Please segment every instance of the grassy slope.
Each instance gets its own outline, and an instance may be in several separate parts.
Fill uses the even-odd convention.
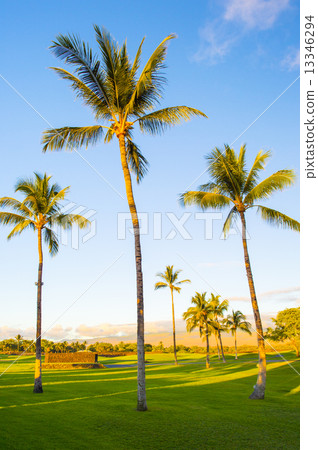
[[[255,362],[249,362],[256,355],[243,355],[237,364],[230,356],[227,364],[218,363],[215,356],[213,368],[207,371],[202,363],[204,356],[183,354],[179,358],[185,362],[196,362],[175,367],[170,365],[147,366],[147,382],[149,411],[145,413],[136,412],[136,368],[115,368],[91,370],[45,371],[43,378],[45,391],[43,395],[32,393],[33,381],[33,357],[23,357],[0,378],[0,398],[1,448],[12,449],[28,448],[47,449],[72,448],[81,449],[94,447],[124,449],[163,449],[200,449],[223,448],[227,449],[254,448],[266,449],[273,448],[299,448],[299,377],[286,363],[276,362],[268,364],[267,395],[265,401],[250,401],[248,396],[256,379],[257,369]],[[107,359],[106,364],[129,364],[135,362],[135,357],[128,357]],[[145,358],[151,362],[172,362],[172,355],[149,355]],[[2,372],[14,357],[1,357],[0,362]],[[299,361],[292,363],[299,370]],[[291,354],[284,354],[289,359]]]

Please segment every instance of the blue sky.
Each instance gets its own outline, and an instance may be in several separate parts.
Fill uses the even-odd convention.
[[[43,304],[43,330],[54,324],[47,336],[57,338],[82,336],[85,328],[88,337],[114,334],[129,335],[126,324],[135,324],[136,318],[133,236],[127,232],[127,239],[117,239],[118,213],[128,213],[117,142],[80,151],[86,162],[76,153],[41,153],[41,133],[50,126],[87,125],[95,123],[90,111],[77,100],[65,81],[59,79],[48,67],[61,65],[47,48],[58,33],[77,33],[95,48],[93,23],[105,26],[120,43],[127,38],[129,54],[133,57],[142,38],[146,36],[143,52],[144,64],[158,43],[171,32],[179,36],[169,44],[166,74],[168,82],[161,106],[186,105],[195,107],[206,113],[210,119],[195,119],[156,138],[135,133],[136,139],[150,163],[149,173],[140,185],[134,185],[138,212],[149,213],[150,233],[142,237],[146,328],[149,333],[156,332],[156,323],[166,323],[169,329],[171,312],[168,292],[154,292],[155,274],[170,263],[183,270],[183,275],[192,281],[176,299],[176,316],[180,319],[195,291],[214,291],[231,300],[231,306],[251,315],[240,234],[234,232],[226,241],[221,239],[222,220],[214,220],[213,239],[204,239],[204,221],[195,218],[196,208],[190,208],[186,228],[192,239],[185,239],[177,233],[175,239],[166,239],[173,227],[166,213],[180,218],[185,211],[177,202],[179,194],[206,181],[204,156],[214,147],[233,143],[235,150],[246,142],[249,163],[260,149],[271,149],[273,156],[267,167],[267,174],[283,168],[293,168],[299,175],[299,80],[295,81],[299,75],[299,3],[292,0],[240,0],[188,2],[170,0],[147,4],[142,1],[121,1],[113,9],[108,1],[76,2],[7,2],[2,5],[0,91],[1,147],[5,160],[0,181],[0,196],[13,195],[13,187],[18,177],[31,175],[33,171],[48,172],[62,187],[71,185],[69,201],[95,212],[96,235],[77,249],[72,248],[70,236],[54,259],[45,250]],[[270,227],[252,212],[247,213],[250,255],[262,314],[266,319],[277,311],[297,304],[299,280],[299,236],[295,233]],[[35,236],[31,231],[7,243],[8,228],[0,229],[0,250],[4,264],[0,275],[2,311],[0,327],[0,338],[19,331],[25,336],[32,334],[35,321],[37,250]],[[268,204],[299,220],[299,182],[294,187],[275,196]],[[154,239],[152,231],[153,213],[162,213],[163,239]],[[74,305],[61,317],[65,310],[75,301]]]

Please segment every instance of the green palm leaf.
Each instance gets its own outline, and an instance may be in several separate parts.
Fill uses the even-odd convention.
[[[267,199],[276,191],[281,191],[288,187],[292,186],[296,178],[295,174],[293,170],[280,170],[267,178],[261,182],[251,189],[244,199],[245,204],[251,204],[260,199]]]
[[[271,224],[296,231],[300,232],[300,223],[297,221],[278,211],[259,205],[253,205],[258,208],[257,209],[263,219]]]
[[[99,141],[103,134],[103,127],[98,125],[94,126],[82,127],[64,127],[57,129],[51,129],[45,130],[43,134],[42,143],[44,144],[43,149],[44,153],[48,150],[61,150],[64,148],[72,149],[79,148],[84,145],[88,147],[89,144],[94,145]]]
[[[182,120],[188,121],[192,118],[190,117],[199,116],[207,118],[205,114],[198,110],[197,109],[185,106],[176,106],[162,109],[143,116],[136,120],[139,124],[142,132],[147,132],[151,134],[159,134],[163,133],[166,129],[177,124],[181,124]]]

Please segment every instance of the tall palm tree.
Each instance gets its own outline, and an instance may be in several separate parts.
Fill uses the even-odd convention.
[[[46,130],[43,137],[44,150],[60,150],[64,148],[77,148],[94,144],[103,139],[104,143],[110,142],[114,137],[118,138],[121,162],[124,178],[127,198],[134,230],[137,291],[137,327],[138,365],[137,374],[138,395],[137,410],[142,411],[147,410],[145,378],[143,278],[139,223],[132,187],[131,172],[135,173],[138,183],[147,171],[147,161],[136,144],[132,140],[134,127],[138,126],[142,133],[156,134],[161,133],[171,126],[189,120],[193,116],[206,116],[197,109],[184,106],[169,107],[164,109],[154,110],[155,105],[159,104],[165,80],[162,74],[168,42],[176,36],[170,35],[159,44],[138,76],[143,40],[138,49],[133,62],[130,61],[125,43],[120,47],[106,30],[95,25],[96,40],[101,54],[100,61],[93,53],[89,45],[72,35],[59,35],[51,48],[56,56],[74,68],[74,75],[62,68],[53,68],[58,75],[70,82],[73,90],[92,110],[95,119],[104,123],[92,126],[78,127],[66,127]]]
[[[206,368],[210,368],[209,351],[209,337],[211,333],[211,327],[215,327],[215,323],[213,319],[213,308],[210,301],[209,303],[206,299],[206,292],[201,294],[197,292],[192,298],[190,302],[196,306],[189,307],[187,311],[183,314],[183,319],[186,320],[187,331],[190,332],[194,330],[195,328],[199,328],[200,337],[205,337],[206,345]]]
[[[16,341],[17,339],[18,345],[18,351],[19,353],[20,343],[21,342],[23,341],[23,336],[21,334],[17,334],[17,336],[15,336]]]
[[[179,294],[181,290],[180,284],[181,285],[184,283],[188,283],[192,282],[188,279],[178,281],[178,277],[181,272],[181,270],[174,271],[173,269],[174,266],[166,266],[165,272],[161,273],[157,273],[157,276],[161,278],[164,281],[157,282],[155,285],[155,290],[163,288],[169,287],[171,293],[172,307],[173,336],[174,354],[175,364],[178,365],[177,357],[176,342],[175,321],[174,302],[174,298],[173,294],[175,290]]]
[[[224,363],[226,362],[224,352],[221,334],[221,331],[224,331],[224,327],[222,322],[219,319],[224,317],[224,313],[227,311],[229,302],[226,300],[220,301],[220,295],[214,295],[212,292],[211,295],[210,302],[212,307],[214,319],[216,324],[216,330],[220,345],[221,352],[223,361]]]
[[[34,390],[35,393],[42,393],[41,346],[42,287],[43,257],[43,252],[42,248],[43,240],[48,245],[49,253],[53,256],[57,254],[59,247],[58,237],[52,227],[59,226],[65,229],[69,229],[75,224],[82,228],[88,225],[89,221],[80,215],[70,214],[63,214],[61,211],[62,206],[61,204],[69,190],[69,187],[62,189],[56,183],[50,184],[51,176],[36,174],[34,179],[19,179],[15,188],[15,192],[21,192],[24,197],[23,202],[10,197],[4,197],[0,198],[0,207],[10,207],[13,212],[0,212],[0,224],[14,226],[8,236],[9,241],[12,237],[20,234],[25,230],[29,228],[37,233],[38,254],[39,258],[37,289],[37,311],[36,334],[36,356]]]
[[[240,330],[247,333],[251,335],[252,334],[250,330],[251,329],[251,325],[250,323],[246,321],[246,317],[242,312],[238,310],[236,311],[232,310],[232,314],[227,316],[227,318],[226,322],[229,329],[234,337],[235,343],[235,359],[238,359],[237,352],[237,330]]]
[[[231,209],[225,221],[223,231],[226,236],[235,217],[240,217],[242,228],[242,238],[244,258],[257,334],[259,355],[259,369],[257,381],[253,392],[250,396],[251,399],[263,399],[265,395],[266,377],[266,358],[263,329],[255,290],[246,238],[246,211],[255,207],[263,219],[271,224],[298,231],[301,225],[297,221],[278,211],[259,204],[258,202],[270,198],[272,194],[293,185],[295,180],[295,174],[293,170],[279,170],[263,180],[259,180],[260,172],[265,169],[265,163],[271,157],[271,152],[259,151],[250,170],[246,169],[246,147],[242,146],[238,155],[226,144],[224,152],[217,148],[208,155],[208,170],[212,181],[200,187],[200,191],[190,191],[182,195],[182,201],[187,205],[196,204],[203,209],[210,208],[222,209],[231,205]]]

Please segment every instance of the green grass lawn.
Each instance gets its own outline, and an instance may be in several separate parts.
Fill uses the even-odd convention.
[[[268,363],[267,395],[264,401],[248,400],[257,376],[256,355],[247,354],[241,355],[237,363],[232,356],[228,356],[226,364],[218,362],[216,357],[212,357],[212,368],[208,371],[203,364],[204,355],[179,354],[180,366],[172,366],[173,355],[169,354],[147,354],[146,359],[151,364],[147,368],[147,397],[149,412],[136,412],[136,367],[120,367],[124,364],[135,364],[136,356],[105,358],[99,361],[118,367],[92,370],[47,370],[43,372],[44,394],[33,394],[33,357],[22,357],[0,377],[1,448],[12,449],[92,449],[96,447],[120,449],[269,449],[299,449],[299,376],[284,362],[270,354],[267,359],[275,361]],[[0,356],[0,369],[2,373],[16,357]],[[286,359],[291,360],[294,367],[299,371],[299,360],[294,360],[293,353],[283,353]]]

